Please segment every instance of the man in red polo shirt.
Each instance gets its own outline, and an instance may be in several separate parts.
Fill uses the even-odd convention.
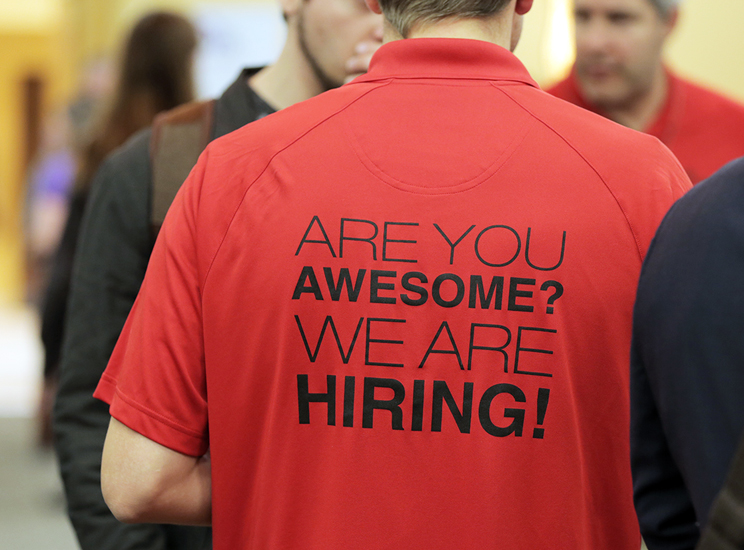
[[[679,0],[574,0],[576,52],[576,64],[567,78],[548,90],[551,94],[598,113],[628,127],[651,134],[667,145],[678,158],[694,183],[708,177],[729,161],[744,155],[744,107],[727,98],[680,78],[665,67],[662,60],[663,46],[677,23]]]
[[[374,56],[368,74],[339,89],[267,117],[210,144],[176,198],[156,244],[141,291],[96,394],[111,404],[112,419],[103,456],[102,487],[112,511],[123,520],[213,524],[215,549],[465,548],[638,550],[640,537],[633,507],[629,455],[629,356],[632,304],[641,263],[657,225],[670,205],[691,186],[681,166],[660,142],[543,93],[513,54],[530,0],[366,0],[385,16],[384,44]]]

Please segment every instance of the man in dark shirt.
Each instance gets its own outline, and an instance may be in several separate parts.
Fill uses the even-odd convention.
[[[207,529],[154,525],[123,525],[111,515],[101,495],[100,484],[101,453],[109,420],[108,407],[91,396],[104,369],[141,284],[154,242],[150,224],[152,165],[149,151],[151,131],[146,130],[105,161],[95,179],[80,238],[73,276],[61,368],[60,386],[54,411],[55,446],[65,487],[69,514],[83,550],[134,550],[199,549],[212,546]],[[358,0],[283,0],[282,5],[288,27],[287,42],[276,63],[263,69],[245,70],[215,103],[210,139],[215,139],[259,118],[325,91],[364,71],[382,36],[382,19]]]
[[[730,164],[706,181],[698,185],[675,204],[662,223],[648,254],[641,275],[635,311],[631,377],[632,383],[631,446],[635,500],[642,533],[650,550],[692,549],[708,519],[713,501],[721,488],[744,427],[744,277],[744,162],[743,158]]]

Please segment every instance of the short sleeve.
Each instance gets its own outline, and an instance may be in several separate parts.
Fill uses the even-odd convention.
[[[135,431],[169,448],[188,455],[200,456],[207,451],[208,429],[201,301],[201,287],[196,230],[200,192],[205,160],[203,156],[177,195],[169,211],[154,248],[143,284],[104,374],[94,396],[109,403],[111,415]]]

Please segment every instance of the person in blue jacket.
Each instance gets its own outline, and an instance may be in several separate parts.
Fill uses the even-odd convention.
[[[647,255],[640,280],[635,309],[633,343],[631,355],[631,448],[635,502],[642,533],[649,550],[693,549],[706,523],[714,500],[722,486],[744,428],[744,157],[731,163],[690,191],[673,206],[661,225]]]

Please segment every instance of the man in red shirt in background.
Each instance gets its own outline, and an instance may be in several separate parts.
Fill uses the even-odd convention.
[[[210,144],[175,199],[159,235],[142,288],[95,395],[109,403],[112,417],[102,461],[102,492],[115,515],[125,521],[212,524],[215,550],[282,549],[506,549],[639,550],[641,539],[632,499],[629,442],[629,357],[632,309],[641,263],[658,224],[670,205],[691,186],[681,166],[661,142],[543,93],[513,53],[530,0],[366,0],[372,10],[385,16],[382,47],[373,56],[369,72],[348,84],[264,118]]]
[[[651,134],[667,145],[678,158],[694,184],[708,177],[729,161],[744,155],[744,107],[729,99],[676,76],[664,64],[662,58],[664,44],[678,21],[680,0],[574,0],[576,63],[569,77],[548,90],[551,94],[598,113],[628,127]]]

